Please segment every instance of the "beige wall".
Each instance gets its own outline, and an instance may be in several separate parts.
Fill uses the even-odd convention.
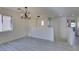
[[[3,32],[1,33],[0,31],[0,43],[1,43],[13,40],[17,39],[26,35],[27,33],[28,35],[28,30],[27,32],[28,28],[27,30],[28,23],[27,20],[25,24],[25,20],[21,19],[19,15],[19,13],[15,12],[14,11],[3,8],[0,8],[0,14],[7,15],[8,15],[12,16],[13,26],[13,31],[11,32]]]

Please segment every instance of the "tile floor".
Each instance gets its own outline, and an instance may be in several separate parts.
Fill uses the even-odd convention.
[[[77,49],[73,49],[71,46],[64,42],[60,43],[61,42],[53,42],[46,40],[33,38],[25,37],[23,38],[22,38],[9,42],[1,44],[0,45],[0,51],[70,51],[79,50]]]

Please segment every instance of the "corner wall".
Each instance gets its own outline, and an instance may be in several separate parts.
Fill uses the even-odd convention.
[[[28,24],[27,20],[25,23],[25,20],[20,18],[20,14],[11,10],[10,10],[0,7],[0,14],[4,15],[8,15],[12,16],[13,26],[13,31],[11,32],[0,32],[0,44],[6,42],[20,38],[26,36],[28,33],[28,29],[27,28]]]
[[[33,18],[29,21],[30,25],[29,23],[30,27],[29,36],[32,37],[46,40],[54,41],[54,30],[53,26],[54,26],[52,22],[52,27],[50,28],[48,28],[48,18],[44,15],[43,15],[38,19]],[[44,23],[44,26],[41,26],[41,22],[43,19]],[[52,20],[53,20],[53,19],[52,18]]]

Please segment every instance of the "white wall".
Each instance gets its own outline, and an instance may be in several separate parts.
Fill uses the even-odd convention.
[[[42,39],[53,41],[54,41],[54,35],[53,28],[44,28],[46,29],[42,28],[32,28],[30,32],[29,36]]]
[[[0,43],[1,43],[9,41],[22,37],[26,35],[30,35],[33,36],[33,34],[31,35],[32,32],[36,33],[33,31],[35,29],[39,29],[39,30],[35,32],[38,33],[40,33],[41,30],[41,35],[43,33],[48,35],[44,35],[45,38],[48,38],[50,36],[47,31],[48,31],[47,22],[47,17],[44,13],[44,15],[40,15],[42,16],[38,21],[39,24],[37,24],[35,16],[33,17],[32,18],[32,19],[28,21],[27,19],[26,21],[20,18],[19,13],[15,12],[14,11],[3,8],[0,8],[0,13],[4,15],[8,15],[12,16],[13,24],[13,32],[8,32],[0,33]],[[54,17],[56,18],[52,18],[52,25],[54,32],[54,34],[53,33],[52,36],[53,38],[53,34],[54,36],[54,40],[58,41],[61,40],[65,40],[67,37],[67,25],[65,17]],[[45,21],[45,25],[43,26],[40,25],[41,20],[44,20]],[[50,40],[49,38],[48,40]]]
[[[31,37],[36,37],[36,38],[46,39],[46,40],[51,40],[49,38],[50,36],[53,37],[53,40],[51,41],[56,40],[56,41],[67,40],[67,32],[68,32],[67,21],[66,21],[66,17],[55,17],[55,18],[52,18],[52,31],[50,31],[50,29],[47,26],[48,25],[47,17],[45,17],[45,15],[43,16],[38,20],[38,22],[36,22],[36,19],[34,18],[28,22],[30,23],[30,31],[29,31],[29,36],[31,36]],[[43,20],[45,21],[45,25],[44,26],[41,26],[41,22]],[[50,35],[50,34],[52,34]],[[53,31],[53,32],[52,32]],[[51,33],[50,32],[51,32]]]
[[[46,17],[44,16],[46,15],[42,16],[38,19],[38,20],[34,18],[30,21],[29,20],[30,24],[30,29],[29,36],[42,39],[54,41],[54,31],[53,26],[50,28],[48,28],[47,24],[48,26],[48,18]],[[41,21],[44,20],[44,24],[45,22],[44,26],[41,26]]]
[[[12,16],[13,26],[13,32],[3,32],[1,33],[0,31],[0,43],[2,43],[13,40],[23,37],[27,34],[28,34],[27,25],[28,27],[27,23],[28,24],[27,20],[25,25],[25,20],[21,19],[19,15],[19,13],[15,12],[14,11],[3,8],[0,8],[0,14],[7,15],[8,15]]]
[[[56,17],[54,21],[55,23],[54,27],[55,26],[54,28],[55,30],[55,37],[56,41],[60,41],[67,40],[67,36],[68,32],[67,22],[66,17],[57,17],[57,19]]]
[[[68,29],[66,17],[62,17],[58,20],[60,20],[60,31],[61,39],[63,39],[67,40],[67,33]]]
[[[42,17],[40,18],[40,20],[38,21],[39,22],[39,24],[36,23],[36,19],[35,16],[34,17],[32,17],[32,19],[28,21],[27,19],[26,21],[23,19],[20,18],[20,14],[12,10],[6,9],[6,8],[0,8],[0,14],[3,14],[3,15],[9,15],[12,16],[12,21],[13,21],[13,32],[10,31],[10,32],[4,32],[2,33],[0,32],[0,43],[8,42],[8,41],[14,40],[22,37],[30,35],[30,33],[32,33],[33,29],[36,28],[36,29],[39,29],[39,31],[36,31],[36,33],[38,33],[40,35],[39,38],[41,38],[41,39],[47,39],[47,40],[51,40],[51,38],[52,38],[52,42],[54,40],[54,37],[53,37],[54,35],[53,32],[52,32],[53,30],[47,28],[47,18],[46,15],[42,15]],[[44,20],[45,21],[45,25],[44,26],[41,26],[40,22],[41,22],[41,20]],[[52,37],[50,38],[51,35],[52,34]],[[44,36],[43,34],[45,34]],[[41,38],[41,36],[43,37]],[[32,15],[33,16],[33,15]],[[51,31],[50,30],[51,30]],[[51,33],[52,32],[52,33]],[[39,33],[40,33],[40,34]],[[41,35],[42,34],[42,35]],[[32,36],[33,36],[33,35]]]
[[[77,35],[79,35],[79,17],[77,17]]]

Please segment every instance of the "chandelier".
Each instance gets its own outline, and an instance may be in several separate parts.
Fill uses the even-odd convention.
[[[24,12],[21,14],[21,19],[31,19],[31,15],[29,11],[28,12],[28,7],[25,7],[23,11],[21,8],[18,8],[19,13],[20,12]]]

